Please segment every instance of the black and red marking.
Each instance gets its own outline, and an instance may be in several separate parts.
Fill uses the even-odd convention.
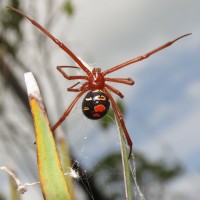
[[[110,106],[110,102],[108,97],[103,91],[99,90],[93,90],[89,92],[88,92],[84,99],[83,100],[82,106],[82,110],[85,116],[90,119],[95,119],[93,120],[99,119],[105,116],[107,112],[108,111]]]

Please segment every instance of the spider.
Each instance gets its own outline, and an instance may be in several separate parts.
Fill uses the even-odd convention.
[[[143,60],[163,49],[171,45],[178,40],[191,34],[191,33],[183,35],[173,40],[168,42],[161,46],[143,55],[127,61],[115,66],[108,69],[102,72],[100,68],[94,68],[90,71],[83,62],[66,46],[57,39],[51,34],[43,27],[34,20],[29,17],[17,9],[12,7],[7,7],[21,15],[27,19],[35,26],[39,29],[51,39],[55,43],[69,55],[86,74],[85,76],[79,75],[71,76],[64,72],[63,68],[79,68],[74,66],[57,66],[57,70],[68,80],[86,80],[79,88],[75,88],[80,82],[66,89],[71,92],[79,92],[75,99],[71,103],[62,116],[55,124],[51,129],[53,133],[56,129],[65,119],[70,113],[72,109],[81,96],[87,92],[88,92],[83,100],[82,107],[83,112],[85,116],[91,119],[98,119],[103,117],[107,112],[109,108],[111,103],[117,118],[119,121],[123,130],[125,137],[130,148],[129,155],[129,159],[132,152],[132,141],[129,135],[122,115],[111,93],[112,92],[119,96],[121,98],[125,97],[119,90],[106,83],[111,82],[124,84],[129,85],[133,85],[134,81],[130,78],[110,78],[105,76],[129,65]]]

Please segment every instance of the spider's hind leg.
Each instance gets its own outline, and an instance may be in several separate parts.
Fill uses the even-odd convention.
[[[105,84],[105,87],[117,95],[121,98],[125,97],[124,96],[120,91],[111,86],[107,84]]]
[[[105,91],[109,98],[113,107],[115,113],[117,118],[118,119],[120,123],[122,128],[125,135],[125,137],[130,148],[130,150],[128,158],[130,158],[132,151],[132,141],[130,137],[126,128],[125,123],[123,119],[123,117],[120,111],[120,110],[117,105],[111,94],[105,89]]]

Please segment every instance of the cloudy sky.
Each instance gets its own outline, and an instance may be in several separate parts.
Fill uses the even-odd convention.
[[[114,77],[131,77],[136,81],[133,87],[121,85],[114,85],[125,95],[124,102],[126,112],[125,121],[131,137],[134,143],[134,149],[139,150],[145,154],[149,159],[156,160],[160,158],[167,158],[172,161],[178,160],[186,170],[185,176],[176,181],[176,189],[180,191],[184,188],[184,191],[188,194],[192,194],[199,195],[200,175],[200,161],[199,157],[200,153],[200,108],[200,1],[196,0],[170,0],[166,1],[152,0],[148,1],[142,0],[104,0],[100,1],[96,0],[75,0],[74,3],[76,10],[75,16],[70,19],[66,19],[65,15],[59,14],[52,32],[63,42],[69,44],[70,48],[80,57],[93,66],[100,66],[103,70],[143,54],[163,44],[168,41],[187,33],[192,32],[192,35],[182,39],[166,49],[141,62],[127,67],[111,75]],[[83,132],[79,139],[77,135],[73,135],[69,136],[76,145],[72,148],[80,157],[89,158],[91,162],[99,160],[97,158],[111,150],[119,150],[118,140],[115,127],[111,128],[108,135],[97,131],[96,127],[97,123],[91,123],[85,118],[78,124],[83,127]],[[56,48],[54,49],[54,57],[51,59],[51,67],[67,63],[68,57]],[[45,12],[45,3],[39,3],[39,1],[35,1],[35,7],[38,11],[36,19],[42,23]],[[71,122],[76,121],[80,113],[80,102],[72,114]],[[55,6],[55,10],[60,9],[61,1]],[[98,150],[91,153],[94,143]],[[50,49],[56,47],[50,42],[49,42]],[[73,132],[77,132],[78,128],[72,127]],[[31,6],[26,3],[25,8]],[[63,78],[58,74],[58,79]],[[68,105],[63,105],[64,110]],[[26,21],[24,26],[28,26]],[[78,144],[82,148],[77,148]]]
[[[200,159],[198,159],[200,152],[200,2],[196,0],[189,1],[185,0],[173,0],[163,1],[155,0],[147,1],[143,0],[107,1],[76,1],[77,11],[72,30],[69,37],[73,41],[78,41],[81,46],[81,50],[88,53],[89,58],[92,54],[93,60],[87,60],[87,53],[84,59],[90,63],[97,63],[104,68],[108,68],[134,57],[141,55],[158,46],[183,34],[192,32],[191,36],[184,38],[168,48],[139,63],[129,66],[114,74],[125,77],[132,77],[136,82],[133,87],[119,86],[118,88],[123,92],[125,96],[124,100],[127,113],[125,120],[135,148],[143,152],[151,159],[157,159],[161,157],[166,157],[170,160],[178,160],[186,170],[186,175],[177,181],[176,189],[180,191],[184,188],[185,192],[189,194],[191,199],[193,194],[199,195],[200,175]],[[102,138],[102,142],[98,147],[103,147],[105,141]]]

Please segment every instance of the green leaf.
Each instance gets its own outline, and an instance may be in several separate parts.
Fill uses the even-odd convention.
[[[63,171],[60,162],[53,135],[51,131],[49,123],[44,104],[43,103],[38,86],[31,72],[25,74],[25,80],[27,87],[28,94],[30,107],[31,107],[32,115],[34,122],[35,133],[36,139],[37,159],[40,181],[44,199],[51,200],[59,199],[60,200],[66,200],[71,199]]]
[[[60,146],[58,146],[60,154],[61,155],[60,158],[63,170],[64,171],[66,175],[65,176],[69,190],[70,194],[73,200],[74,198],[75,200],[75,192],[74,181],[71,174],[72,167],[71,169],[72,164],[71,162],[69,149],[67,143],[63,137],[58,140],[58,145]]]

